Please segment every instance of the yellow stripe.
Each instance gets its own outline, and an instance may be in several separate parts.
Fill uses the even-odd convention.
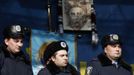
[[[80,71],[81,75],[85,75],[87,64],[86,62],[82,61],[80,61]]]

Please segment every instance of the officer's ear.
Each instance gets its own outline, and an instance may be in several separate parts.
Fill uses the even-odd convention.
[[[56,56],[52,56],[51,59],[53,62],[54,62],[56,58],[54,57]]]
[[[7,46],[8,44],[9,39],[5,38],[4,41],[4,42]]]
[[[104,47],[104,53],[107,53],[107,49],[108,48]]]

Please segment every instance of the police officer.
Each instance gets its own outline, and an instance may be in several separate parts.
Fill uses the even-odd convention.
[[[3,32],[4,38],[2,45],[0,47],[0,75],[33,75],[32,68],[29,60],[27,60],[22,50],[21,49],[23,45],[23,41],[25,32],[24,26],[23,28],[21,25],[9,25],[11,26],[7,26],[4,30]]]
[[[38,73],[38,75],[79,75],[79,73],[72,65],[68,63],[68,52],[67,54],[68,50],[68,46],[66,42],[64,41],[55,41],[53,42],[52,42],[49,44],[48,45],[44,52],[43,60],[45,61],[43,65],[44,65],[44,69],[43,67]]]
[[[117,34],[108,34],[110,35],[105,35],[102,39],[101,41],[102,47],[104,50],[104,52],[98,55],[97,58],[94,59],[90,61],[88,66],[87,69],[87,75],[132,75],[132,70],[130,66],[131,65],[129,65],[125,62],[121,56],[122,54],[122,42],[120,36]]]

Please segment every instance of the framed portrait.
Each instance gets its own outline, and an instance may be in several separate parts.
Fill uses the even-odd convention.
[[[92,6],[91,5],[93,4],[93,0],[62,0],[62,6],[63,20],[63,28],[64,30],[79,31],[91,31],[92,27],[91,29],[91,10]]]

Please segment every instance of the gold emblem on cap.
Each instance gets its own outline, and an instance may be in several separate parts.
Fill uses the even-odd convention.
[[[119,39],[118,35],[114,34],[113,37],[114,40],[118,40]]]
[[[65,48],[66,47],[66,43],[64,42],[62,42],[60,43],[61,47]]]

